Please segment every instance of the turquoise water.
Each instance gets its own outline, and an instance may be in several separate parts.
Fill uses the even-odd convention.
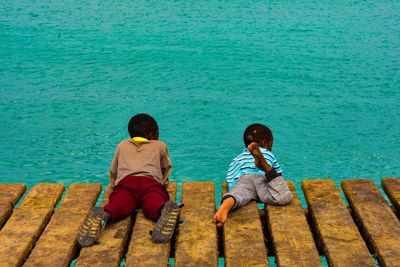
[[[275,134],[274,152],[283,167],[285,176],[297,183],[302,179],[328,177],[338,181],[353,177],[372,178],[377,184],[382,177],[399,176],[400,146],[400,1],[268,1],[161,1],[67,1],[1,1],[0,17],[0,182],[24,182],[31,186],[39,182],[99,182],[106,184],[108,180],[108,168],[117,144],[127,136],[127,122],[134,113],[145,112],[153,115],[159,122],[161,137],[168,145],[174,167],[171,179],[178,182],[208,180],[222,182],[231,159],[243,150],[242,133],[247,124],[258,122],[268,124]]]

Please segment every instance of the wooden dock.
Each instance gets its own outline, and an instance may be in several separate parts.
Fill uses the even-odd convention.
[[[80,224],[97,200],[102,190],[101,184],[73,184],[68,189],[62,184],[38,184],[27,192],[25,184],[0,184],[0,266],[70,266],[72,262],[77,266],[135,266],[221,266],[221,261],[227,266],[269,266],[269,256],[274,256],[277,266],[322,266],[321,258],[325,257],[330,266],[376,266],[374,257],[380,266],[400,266],[400,178],[385,178],[380,182],[383,190],[379,191],[377,185],[367,179],[343,180],[340,189],[330,179],[302,181],[301,185],[308,207],[302,208],[293,182],[288,181],[288,185],[293,193],[293,200],[289,205],[280,207],[267,205],[264,210],[259,210],[255,202],[231,213],[228,221],[222,230],[218,230],[212,220],[216,207],[215,184],[211,182],[187,182],[182,185],[182,202],[186,205],[181,209],[180,220],[182,221],[172,241],[162,245],[152,243],[148,232],[155,224],[146,219],[141,211],[124,220],[107,225],[97,245],[79,250],[75,237]],[[175,199],[178,191],[177,183],[171,183],[168,188],[171,198]],[[103,203],[107,201],[109,190],[105,191]],[[341,189],[349,205],[341,197]],[[383,194],[387,195],[388,203]]]

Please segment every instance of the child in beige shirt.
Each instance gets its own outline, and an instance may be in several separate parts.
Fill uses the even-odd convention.
[[[158,140],[159,134],[158,125],[154,118],[146,114],[137,114],[131,118],[127,128],[132,139],[122,141],[117,147],[115,154],[110,167],[110,183],[113,189],[108,202],[104,207],[94,207],[81,226],[77,237],[78,243],[83,247],[90,246],[97,242],[100,233],[106,223],[110,221],[117,221],[125,218],[131,214],[136,209],[141,208],[145,216],[149,219],[157,223],[151,234],[154,242],[159,243],[165,243],[171,238],[178,218],[179,206],[174,202],[169,199],[169,195],[165,187],[168,183],[168,177],[172,168],[166,144]]]

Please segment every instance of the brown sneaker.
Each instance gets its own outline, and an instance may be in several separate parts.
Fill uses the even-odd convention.
[[[82,223],[77,234],[77,238],[78,244],[82,247],[86,247],[91,246],[97,242],[100,236],[100,235],[106,224],[106,213],[102,207],[93,207],[88,215]]]
[[[172,237],[173,233],[174,233],[179,214],[179,209],[183,205],[179,206],[174,202],[170,200],[164,205],[162,210],[161,215],[152,231],[150,231],[150,234],[154,243],[165,243],[169,241]]]

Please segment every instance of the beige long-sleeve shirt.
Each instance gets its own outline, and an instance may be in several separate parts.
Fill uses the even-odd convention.
[[[142,142],[139,142],[131,140],[123,140],[117,147],[115,154],[110,167],[110,174],[111,184],[117,185],[122,179],[129,175],[138,176],[146,176],[151,177],[163,184],[168,184],[168,176],[172,168],[171,163],[166,144],[158,140],[150,140]]]

